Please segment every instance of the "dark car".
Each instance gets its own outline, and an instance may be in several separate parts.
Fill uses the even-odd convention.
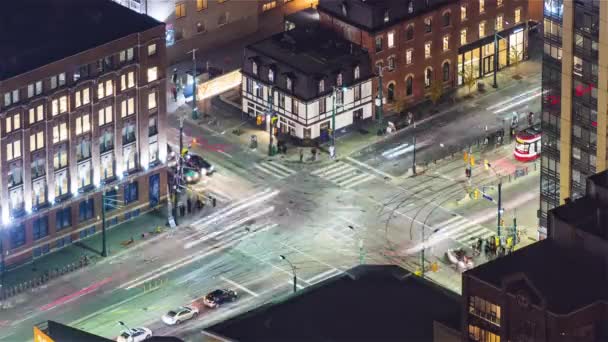
[[[214,166],[212,165],[200,156],[195,154],[187,153],[185,159],[187,166],[199,172],[203,175],[208,175],[214,172]]]
[[[234,302],[238,297],[237,292],[232,290],[222,289],[218,289],[206,295],[203,301],[205,305],[211,308],[215,308],[227,302]]]

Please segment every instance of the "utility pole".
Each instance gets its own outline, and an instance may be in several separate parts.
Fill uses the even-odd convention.
[[[102,251],[101,253],[102,257],[107,257],[106,228],[106,214],[105,216],[106,208],[106,192],[104,188],[102,191]]]
[[[269,96],[268,94],[269,102],[269,115],[268,121],[269,119],[269,136],[268,155],[272,157],[273,133],[273,120],[272,122],[273,111],[274,95],[273,97],[274,92],[274,88],[273,87],[269,87]]]
[[[498,36],[496,32],[494,34],[494,62],[493,83],[492,88],[498,88],[497,81],[498,57],[499,56],[498,49]]]
[[[199,116],[197,104],[197,70],[196,55],[196,51],[199,50],[195,48],[188,52],[188,53],[192,53],[193,67],[193,102],[192,107],[193,105],[192,118],[196,120]],[[181,154],[181,149],[180,152]]]
[[[499,239],[501,235],[501,229],[502,211],[502,182],[500,179],[498,186],[498,205],[497,222],[498,220],[497,227],[497,232]]]
[[[383,72],[383,68],[384,67],[380,66],[378,67],[379,77],[378,97],[376,101],[377,110],[377,114],[379,123],[382,124],[383,116],[383,87],[382,82]]]
[[[416,135],[414,131],[413,140],[413,160],[412,165],[413,175],[416,175]]]

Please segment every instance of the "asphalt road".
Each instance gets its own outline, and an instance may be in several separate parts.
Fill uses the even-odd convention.
[[[406,178],[408,152],[390,158],[383,157],[410,139],[409,129],[351,157],[315,164],[284,164],[266,159],[239,146],[232,146],[220,135],[211,135],[199,128],[187,126],[186,135],[197,140],[193,151],[204,154],[217,168],[217,173],[192,188],[198,191],[213,193],[221,203],[210,216],[115,254],[101,263],[48,284],[46,288],[30,294],[14,309],[0,312],[0,341],[27,341],[32,339],[32,325],[47,319],[54,319],[111,338],[120,334],[119,319],[131,327],[147,326],[156,334],[181,336],[190,341],[202,341],[199,329],[270,301],[282,300],[292,292],[292,269],[279,255],[283,255],[296,266],[298,290],[343,272],[360,263],[396,263],[412,270],[419,267],[423,231],[429,260],[442,262],[446,248],[467,245],[473,237],[494,235],[496,207],[492,202],[466,201],[469,184],[465,178],[463,161],[459,158],[445,161],[415,177]],[[421,145],[418,160],[432,160],[444,157],[447,149],[436,145],[456,146],[471,138],[471,128],[500,123],[500,114],[487,107],[508,108],[506,100],[518,102],[528,95],[516,96],[520,93],[532,90],[539,85],[529,84],[527,90],[520,86],[480,100],[465,107],[471,111],[462,117],[446,115],[416,127],[416,134]],[[213,310],[204,310],[197,319],[175,326],[166,326],[159,320],[163,313],[180,305],[200,302],[200,297],[217,288],[230,288],[240,293],[239,301]],[[504,196],[506,213],[525,212],[538,205],[538,191],[538,176],[531,175],[505,185]],[[427,273],[430,278],[455,291],[460,290],[460,272],[449,265],[442,263],[439,271]],[[510,146],[497,151],[490,150],[478,156],[491,160],[504,175],[518,166],[512,158]],[[480,187],[496,183],[497,175],[478,166],[471,184]],[[538,99],[513,105],[513,110],[527,111]],[[171,132],[169,142],[175,145],[177,136]],[[521,217],[521,222],[532,222],[531,218]]]

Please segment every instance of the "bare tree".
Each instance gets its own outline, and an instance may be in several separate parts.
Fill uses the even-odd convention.
[[[460,71],[459,74],[462,78],[463,79],[463,83],[468,89],[469,94],[470,94],[472,89],[475,85],[477,81],[475,76],[471,67],[465,67],[465,71]]]
[[[437,105],[438,100],[439,101],[443,94],[444,88],[443,90],[443,85],[441,82],[437,81],[431,85],[430,94],[430,98],[433,104],[433,105]]]

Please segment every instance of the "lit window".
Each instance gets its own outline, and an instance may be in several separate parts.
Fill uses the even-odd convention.
[[[5,119],[6,127],[6,133],[10,133],[14,130],[16,130],[20,129],[20,115],[18,112],[17,114],[10,116]]]
[[[156,95],[156,91],[151,91],[148,95],[148,109],[153,109],[157,107]]]
[[[429,33],[432,32],[432,18],[430,17],[426,18],[424,20],[425,33]]]
[[[269,82],[274,82],[274,71],[271,69],[269,69],[268,74],[268,78]]]
[[[499,31],[503,29],[503,16],[502,14],[498,14],[496,18],[495,29],[497,31]]]
[[[485,36],[485,21],[483,21],[479,23],[479,37],[481,38]]]
[[[337,76],[336,82],[337,86],[342,86],[343,81],[342,76],[342,75],[340,72]]]
[[[64,72],[65,73],[60,73],[58,76],[59,87],[60,86],[62,86],[66,84],[66,73]]]
[[[85,114],[80,117],[76,118],[76,135],[79,135],[90,131],[90,118],[89,114]]]
[[[35,84],[35,93],[36,95],[40,95],[41,94],[43,89],[43,85],[42,81],[37,81]]]
[[[460,9],[461,13],[461,21],[466,21],[467,19],[467,9],[466,5],[461,5]]]
[[[389,32],[388,35],[388,48],[390,48],[394,47],[394,32]]]
[[[179,3],[175,5],[175,17],[177,18],[181,18],[186,16],[186,7],[185,3]]]
[[[407,50],[406,51],[406,65],[408,65],[412,64],[413,60],[412,59],[413,53],[413,49],[409,49]]]
[[[460,42],[461,46],[464,45],[466,45],[467,41],[467,31],[466,29],[462,29],[460,32]]]
[[[99,125],[100,126],[105,125],[103,124],[111,123],[113,120],[112,106],[107,106],[104,108],[100,109],[98,113]]]
[[[431,42],[426,42],[425,45],[425,58],[430,58],[431,56]]]
[[[272,1],[263,4],[263,11],[267,11],[276,8],[277,4],[277,2],[276,1]]]
[[[153,44],[149,44],[147,49],[148,51],[148,56],[152,56],[156,54],[157,50],[156,44],[154,42]]]
[[[479,12],[482,13],[485,11],[485,0],[479,0]]]
[[[522,9],[519,8],[515,9],[514,18],[515,23],[519,23],[521,20],[521,10]]]
[[[125,117],[131,115],[135,113],[134,102],[134,98],[130,98],[121,102],[121,117]]]
[[[21,156],[21,142],[20,140],[16,140],[11,143],[6,144],[7,148],[6,155],[7,161],[10,161],[14,159],[22,157]]]
[[[427,67],[425,71],[425,76],[424,74],[425,80],[425,87],[427,88],[431,86],[432,84],[432,69],[429,67]]]
[[[286,80],[286,86],[287,90],[292,91],[292,82],[291,78],[287,77]]]
[[[43,105],[39,105],[35,108],[30,108],[29,111],[29,123],[32,124],[36,122],[41,121],[44,119],[44,107]]]
[[[152,67],[147,69],[147,78],[148,82],[151,82],[157,80],[158,75],[157,71],[157,67]]]
[[[67,140],[68,136],[67,123],[62,123],[53,127],[53,143],[57,143],[61,141]]]
[[[385,10],[384,15],[384,21],[385,23],[389,22],[390,18],[389,15],[389,11],[387,10]]]
[[[33,84],[28,84],[27,89],[27,97],[30,98],[34,96],[34,84],[32,83]]]
[[[44,134],[43,130],[38,132],[30,135],[30,152],[32,152],[38,149],[40,149],[44,147]]]
[[[503,5],[503,1],[501,0],[497,0],[497,7],[499,7]]]
[[[395,68],[395,60],[394,56],[389,56],[387,60],[388,68],[390,70],[394,70]]]
[[[254,75],[257,75],[258,73],[258,67],[256,62],[254,60],[252,63],[252,71]]]
[[[207,5],[207,0],[197,0],[197,10],[200,11],[206,9],[208,4]]]
[[[409,0],[408,5],[408,13],[411,13],[409,14],[413,13],[414,9],[413,2],[413,0]]]
[[[358,66],[357,65],[354,69],[354,79],[356,80],[360,78],[360,67]]]
[[[324,80],[320,80],[318,86],[318,91],[319,93],[323,93],[325,90],[324,84]]]
[[[449,35],[445,35],[443,38],[443,51],[448,51],[449,49]]]
[[[75,92],[75,106],[76,108],[86,104],[90,103],[89,89],[88,88],[84,88],[84,89]]]

